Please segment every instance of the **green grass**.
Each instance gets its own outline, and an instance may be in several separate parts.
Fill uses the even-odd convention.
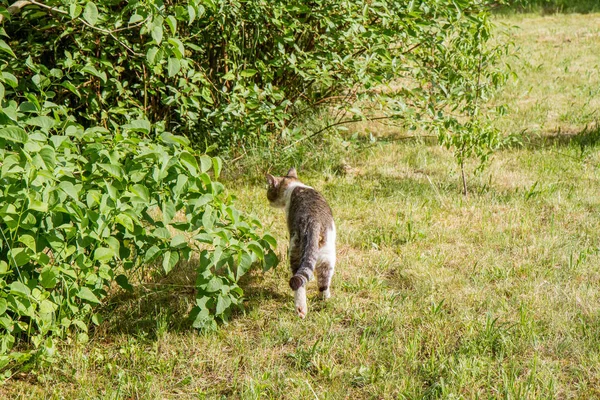
[[[0,388],[6,398],[157,398],[296,398],[300,399],[377,398],[493,398],[600,398],[600,148],[596,144],[600,135],[596,122],[600,108],[600,15],[574,15],[498,17],[517,44],[520,57],[512,63],[520,79],[509,84],[498,101],[508,101],[511,113],[497,123],[506,133],[526,132],[525,145],[499,151],[483,174],[469,176],[470,196],[461,195],[460,174],[449,151],[423,141],[380,141],[373,144],[354,144],[347,150],[334,140],[331,151],[316,164],[315,148],[304,153],[305,166],[298,171],[305,182],[321,190],[331,203],[338,226],[338,263],[330,302],[319,302],[314,281],[309,287],[309,315],[304,321],[295,317],[285,256],[286,229],[283,213],[268,207],[260,176],[265,169],[284,164],[277,156],[248,167],[247,177],[229,182],[241,208],[254,212],[279,239],[283,263],[274,272],[252,274],[243,282],[247,297],[246,309],[215,333],[197,334],[184,319],[193,301],[192,274],[184,265],[179,272],[118,301],[87,344],[64,344],[56,364],[34,373],[18,374]],[[385,127],[373,126],[371,130],[384,134]]]

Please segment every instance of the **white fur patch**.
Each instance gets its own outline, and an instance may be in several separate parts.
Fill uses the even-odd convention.
[[[326,238],[324,246],[319,249],[317,257],[317,265],[323,262],[327,262],[331,268],[331,273],[333,276],[333,270],[335,265],[336,259],[336,248],[335,244],[336,240],[336,228],[334,223],[332,227],[326,234]]]

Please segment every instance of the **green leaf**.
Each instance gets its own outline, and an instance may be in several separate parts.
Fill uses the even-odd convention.
[[[252,241],[254,242],[250,242],[247,246],[252,252],[256,254],[259,259],[264,259],[264,253],[262,248],[259,243]]]
[[[211,169],[212,163],[212,158],[206,155],[202,155],[201,157],[200,155],[200,162],[201,172],[204,173]]]
[[[168,274],[178,262],[180,257],[178,252],[176,251],[170,252],[172,251],[168,251],[164,253],[163,264],[163,268],[166,274]]]
[[[163,221],[166,225],[170,223],[174,217],[176,213],[176,209],[174,203],[170,201],[164,201],[162,205],[163,219]]]
[[[4,315],[7,309],[7,302],[5,298],[0,298],[0,315]]]
[[[16,88],[18,85],[18,79],[13,74],[6,71],[2,71],[2,78],[4,81],[4,82],[9,84],[12,88]]]
[[[26,297],[30,296],[31,292],[31,290],[26,285],[19,281],[14,281],[9,285],[10,287],[10,292],[21,296]]]
[[[81,13],[82,11],[82,7],[79,5],[74,3],[69,6],[69,14],[72,19],[74,19],[78,17]]]
[[[77,297],[92,303],[99,304],[101,303],[97,296],[88,288],[86,287],[82,287],[77,294]]]
[[[171,30],[171,31],[174,36],[177,32],[177,21],[175,17],[171,15],[169,15],[166,19],[166,21]]]
[[[231,300],[230,298],[225,296],[219,295],[218,298],[216,307],[215,311],[215,315],[220,315],[224,313],[230,306],[231,304]]]
[[[180,154],[180,160],[181,164],[185,166],[193,177],[198,175],[198,164],[196,159],[193,155],[188,152],[185,151]]]
[[[101,315],[97,313],[95,313],[94,315],[93,313],[92,319],[91,319],[93,323],[97,326],[101,324],[103,320],[103,319]]]
[[[78,193],[77,189],[71,182],[67,181],[63,181],[57,186],[63,191],[74,200],[78,200]]]
[[[270,234],[267,234],[263,235],[262,239],[266,241],[273,249],[277,247],[277,242],[275,238],[271,235]]]
[[[37,126],[41,128],[46,132],[50,130],[56,123],[55,119],[47,116],[36,116],[38,117],[29,118],[25,123],[28,125]]]
[[[8,126],[10,127],[0,128],[0,138],[5,139],[14,143],[19,143],[23,144],[27,142],[28,136],[25,131],[21,128],[16,126]]]
[[[149,134],[151,129],[151,124],[148,120],[144,119],[138,119],[140,120],[135,120],[133,121],[129,124],[123,125],[122,128],[125,129],[136,132],[141,132],[145,134]]]
[[[24,244],[30,249],[34,252],[36,252],[36,243],[35,239],[32,235],[28,234],[22,234],[21,236],[20,234],[18,241]]]
[[[185,53],[185,48],[183,44],[179,39],[175,38],[169,38],[168,41],[172,46],[173,53],[175,54],[178,59],[180,59],[184,57]]]
[[[168,77],[172,77],[178,74],[180,70],[181,66],[179,59],[178,59],[174,57],[170,57],[168,60]]]
[[[253,69],[248,69],[241,71],[240,74],[243,77],[251,77],[255,75],[258,71]]]
[[[155,245],[151,246],[146,252],[144,259],[144,262],[147,263],[151,262],[160,254],[161,250]]]
[[[46,145],[41,149],[39,153],[47,169],[51,171],[53,170],[56,164],[56,154],[54,148],[50,146]]]
[[[4,40],[0,39],[0,50],[5,52],[16,58],[16,56],[14,52],[13,52],[11,48]]]
[[[160,45],[161,41],[162,43],[163,33],[163,27],[159,24],[158,24],[154,26],[151,32],[152,39],[153,38],[156,42],[156,43]]]
[[[27,264],[30,260],[31,259],[29,251],[25,248],[12,248],[9,252],[9,256],[8,260],[10,261],[14,261],[18,267]]]
[[[222,170],[222,160],[218,157],[213,157],[212,159],[213,169],[215,177],[215,179],[219,178],[221,170]]]
[[[83,13],[83,17],[89,24],[93,26],[97,23],[98,17],[98,10],[96,6],[93,2],[88,2],[85,7]]]
[[[116,277],[115,280],[120,287],[130,292],[133,292],[133,286],[129,283],[128,279],[125,275],[121,274]]]
[[[117,255],[114,249],[107,247],[98,247],[94,252],[94,260],[96,261],[105,262],[110,260]]]
[[[132,192],[146,202],[149,202],[150,198],[150,194],[148,188],[140,184],[135,184],[131,189]]]
[[[120,180],[123,178],[124,174],[123,169],[118,165],[102,163],[99,163],[98,166],[107,172],[113,177],[116,179]]]
[[[59,274],[57,270],[53,267],[47,266],[42,271],[40,276],[41,280],[41,283],[44,288],[52,288],[56,286],[57,282],[57,278]]]
[[[185,236],[181,234],[178,234],[173,237],[171,241],[170,246],[172,248],[180,248],[184,247],[188,245],[188,242]]]
[[[134,230],[134,223],[132,218],[128,215],[121,213],[115,217],[115,222],[121,225],[126,228],[129,232],[133,232]]]
[[[107,79],[107,75],[105,71],[99,72],[96,68],[96,67],[90,64],[89,64],[85,66],[80,70],[81,73],[85,73],[90,74],[100,79],[105,83],[106,83]]]
[[[50,314],[54,312],[58,307],[56,304],[49,300],[45,299],[40,303],[39,308],[39,312],[43,314]]]
[[[156,57],[159,51],[159,48],[154,46],[147,51],[146,55],[146,59],[149,65],[155,65],[157,62]]]
[[[1,110],[1,105],[4,98],[5,92],[4,84],[3,86],[0,82],[0,108]]]

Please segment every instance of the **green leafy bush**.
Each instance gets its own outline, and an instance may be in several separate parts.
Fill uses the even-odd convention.
[[[399,121],[406,126],[439,132],[441,142],[457,149],[460,157],[476,155],[484,158],[497,144],[497,132],[490,130],[485,118],[480,118],[486,99],[505,78],[496,64],[503,47],[489,46],[491,24],[488,18],[489,0],[392,1],[302,0],[271,1],[199,0],[164,2],[160,0],[118,2],[57,0],[24,2],[23,8],[10,8],[4,0],[6,42],[20,58],[3,62],[8,100],[30,91],[41,91],[57,109],[68,108],[78,124],[114,128],[141,117],[189,138],[197,145],[207,146],[213,143],[239,151],[245,144],[302,137],[302,118],[324,108],[332,113],[332,126],[364,119],[385,118]],[[19,85],[13,88],[11,76],[19,78]]]
[[[167,274],[182,259],[189,259],[193,251],[201,253],[197,274],[197,304],[193,312],[195,328],[213,327],[216,318],[226,319],[232,308],[239,304],[243,293],[236,282],[257,261],[267,270],[278,262],[271,249],[276,243],[270,235],[258,236],[259,222],[244,216],[234,207],[222,184],[211,178],[209,171],[217,178],[221,169],[221,159],[196,154],[189,146],[187,139],[163,132],[155,142],[139,138],[136,131],[146,132],[151,127],[147,121],[135,121],[114,134],[101,127],[85,128],[68,122],[57,129],[57,120],[48,116],[29,116],[17,110],[16,117],[21,123],[0,126],[0,309],[0,369],[13,361],[24,362],[33,354],[48,356],[54,352],[53,337],[75,332],[85,341],[89,322],[98,323],[100,316],[94,314],[94,306],[100,304],[114,282],[125,289],[132,289],[128,277],[139,266],[158,262]],[[13,351],[17,343],[32,343],[35,350],[24,352]],[[56,134],[47,135],[51,128]]]

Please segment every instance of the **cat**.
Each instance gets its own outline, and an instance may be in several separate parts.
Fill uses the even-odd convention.
[[[267,197],[272,207],[285,209],[290,240],[289,245],[289,257],[292,274],[289,284],[294,293],[296,310],[299,318],[305,318],[308,312],[306,298],[306,285],[316,270],[319,290],[323,299],[327,299],[331,296],[330,286],[335,267],[336,257],[335,243],[336,237],[336,230],[331,209],[322,195],[311,187],[306,185],[299,181],[295,168],[291,168],[284,177],[276,177],[267,173],[266,178],[268,186]]]

